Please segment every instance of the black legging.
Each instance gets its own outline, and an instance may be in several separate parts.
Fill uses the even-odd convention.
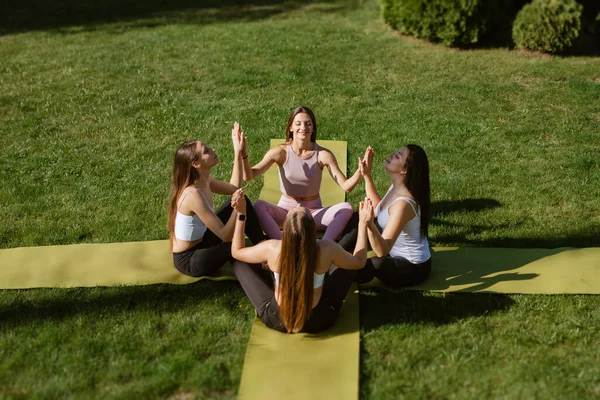
[[[177,270],[183,274],[195,277],[208,276],[212,275],[226,263],[234,261],[231,255],[231,242],[224,242],[211,231],[207,229],[201,242],[189,249],[178,253],[173,253],[174,264]],[[254,245],[265,239],[265,237],[255,212],[249,199],[246,196],[246,216],[245,233]],[[234,210],[231,205],[231,198],[214,213],[225,224]]]
[[[385,284],[393,288],[416,285],[427,279],[431,271],[431,259],[423,263],[418,264],[414,264],[404,258],[400,257],[384,256],[386,257],[375,257],[368,259],[364,268],[358,271],[357,278],[357,283],[366,283],[376,277]],[[357,239],[359,215],[356,211],[342,234],[339,244],[347,251],[351,252],[355,245]],[[376,226],[380,231],[383,231],[375,219]]]
[[[251,265],[237,260],[233,262],[234,272],[243,289],[252,303],[261,321],[269,328],[282,332],[288,332],[279,317],[279,309],[275,298],[272,275],[269,271],[264,269],[258,264]],[[325,279],[320,301],[312,311],[300,332],[313,333],[321,332],[331,327],[337,319],[344,299],[356,276],[356,272],[339,268]]]
[[[369,258],[364,268],[359,271],[357,278],[358,283],[365,283],[371,281],[375,276],[385,284],[393,288],[416,285],[426,280],[431,271],[431,258],[424,263],[414,264],[402,257],[397,257],[388,256],[384,257],[377,257]]]

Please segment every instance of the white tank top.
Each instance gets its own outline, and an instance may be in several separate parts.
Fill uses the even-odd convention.
[[[192,190],[196,190],[197,189],[192,189],[183,193],[179,201],[177,213],[176,214],[174,230],[175,237],[180,240],[191,241],[195,241],[201,239],[204,235],[207,229],[206,225],[201,220],[197,215],[186,215],[179,212],[179,207],[187,194]]]
[[[428,240],[426,236],[422,236],[420,230],[420,209],[414,200],[407,197],[398,197],[384,210],[380,210],[381,201],[377,207],[377,221],[384,230],[390,219],[389,212],[389,207],[397,201],[402,200],[407,201],[415,213],[415,215],[411,220],[407,222],[390,251],[390,255],[394,257],[402,257],[414,264],[420,264],[430,259],[431,257]]]
[[[317,274],[315,271],[314,276],[314,282],[313,286],[315,290],[323,286],[324,279],[326,274]],[[275,272],[273,272],[274,277],[275,281],[276,284],[279,285],[279,273]]]

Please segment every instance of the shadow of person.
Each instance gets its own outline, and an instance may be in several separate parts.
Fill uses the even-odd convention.
[[[485,210],[489,210],[498,208],[502,205],[498,200],[487,198],[466,198],[468,199],[452,200],[445,200],[435,201],[431,203],[431,211],[432,223],[436,223],[436,217],[440,217],[449,214],[460,212],[477,212]]]
[[[360,301],[361,331],[363,336],[382,326],[392,324],[418,324],[441,325],[449,324],[467,318],[487,315],[508,310],[514,302],[509,296],[500,294],[472,294],[466,295],[462,293],[436,293],[417,291],[409,291],[395,292],[382,288],[371,288],[361,291]]]
[[[536,278],[540,274],[514,271],[536,261],[565,251],[565,249],[516,249],[494,248],[457,248],[449,247],[447,248],[434,248],[432,254],[432,272],[429,278],[422,284],[414,287],[429,290],[447,290],[452,287],[454,291],[476,292],[488,289],[493,285],[502,282],[530,280]],[[507,271],[513,271],[509,273],[503,273]]]
[[[224,314],[230,313],[239,308],[239,304],[246,304],[245,297],[237,282],[214,282],[203,280],[189,285],[168,285],[128,286],[110,287],[39,289],[29,289],[6,304],[0,304],[0,320],[3,328],[32,325],[47,322],[61,322],[84,315],[101,318],[105,314],[117,315],[135,311],[142,312],[175,313],[188,306],[196,306],[206,301],[220,308]],[[243,314],[250,316],[250,306],[248,306],[248,312]],[[239,319],[239,313],[235,313],[235,317]],[[235,306],[228,303],[235,301]],[[39,296],[34,292],[41,292]]]

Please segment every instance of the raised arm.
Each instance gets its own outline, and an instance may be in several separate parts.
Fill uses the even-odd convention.
[[[271,166],[274,163],[281,165],[285,162],[285,150],[279,146],[269,150],[265,155],[261,161],[253,167],[250,166],[247,155],[244,157],[242,157],[243,167],[243,178],[245,181],[249,181],[258,177],[265,173]]]
[[[235,224],[235,212],[232,213],[228,221],[224,225],[211,209],[203,196],[198,191],[193,191],[186,197],[184,205],[188,206],[216,236],[224,242],[228,242],[232,240]],[[233,195],[232,200],[240,196],[244,197],[241,189],[238,189]]]
[[[360,172],[360,168],[357,168],[356,172],[349,178],[346,178],[344,173],[340,169],[338,165],[337,160],[331,151],[322,147],[319,153],[319,161],[323,166],[327,168],[330,174],[333,179],[345,192],[349,192],[353,190],[360,180],[362,176]]]
[[[374,153],[372,147],[368,146],[365,152],[365,155],[363,159],[359,159],[359,169],[361,173],[365,180],[365,190],[367,197],[371,202],[373,208],[375,209],[379,203],[380,203],[381,199],[376,189],[372,176],[372,170]]]
[[[232,170],[232,174],[229,182],[225,182],[211,177],[209,182],[212,193],[231,195],[243,186],[243,173],[242,169],[243,165],[242,159],[242,155],[245,151],[245,147],[246,139],[238,123],[236,121],[232,130],[232,141],[234,149],[234,164]]]
[[[373,221],[368,224],[368,234],[369,242],[373,250],[378,257],[383,257],[389,254],[390,251],[407,222],[411,220],[415,215],[415,213],[408,202],[402,200],[394,202],[389,208],[388,211],[390,218],[383,232],[381,234]]]
[[[333,242],[335,246],[333,252],[332,263],[337,266],[344,269],[359,269],[364,267],[367,257],[367,226],[369,222],[373,220],[373,210],[369,201],[360,202],[359,212],[358,235],[354,251],[352,255],[346,251],[340,246],[337,243]]]
[[[246,220],[246,204],[243,192],[241,197],[231,202],[235,212],[231,213],[236,215],[236,219],[235,228],[231,250],[233,258],[252,264],[262,263],[268,260],[273,247],[273,240],[264,241],[254,246],[245,248],[245,241],[244,232]]]
[[[242,132],[238,122],[235,122],[232,131],[232,139],[234,150],[234,163],[230,180],[230,184],[240,189],[243,185],[243,163],[241,159],[245,144],[245,138],[243,132]]]

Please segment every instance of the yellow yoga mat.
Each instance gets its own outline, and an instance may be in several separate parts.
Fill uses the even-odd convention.
[[[505,248],[475,248],[437,247],[432,251],[433,273],[425,283],[407,289],[450,292],[485,292],[535,294],[567,293],[572,294],[600,294],[600,248],[517,249]],[[182,275],[173,266],[167,240],[160,241],[32,247],[7,249],[0,250],[0,289],[15,289],[41,287],[73,287],[127,285],[142,285],[162,283],[183,284],[191,283],[200,279]],[[205,278],[214,280],[235,279],[228,264],[219,271],[219,276]],[[375,281],[360,287],[378,286],[379,282]]]
[[[600,294],[600,248],[517,249],[495,248],[447,248],[435,248],[432,257],[432,274],[426,282],[410,289],[422,290],[464,292],[484,292],[538,294],[556,294],[560,293],[581,294]]]
[[[269,329],[257,319],[254,322],[246,354],[239,392],[239,399],[260,399],[264,400],[275,399],[358,399],[359,381],[359,332],[358,293],[355,288],[351,288],[342,307],[340,315],[334,326],[330,330],[316,335],[300,334],[285,334]]]
[[[86,244],[17,248],[0,250],[0,289],[13,289],[43,287],[78,287],[124,285],[144,285],[162,283],[185,284],[194,282],[200,279],[182,275],[175,269],[167,240],[157,241],[96,244]],[[206,278],[212,280],[235,279],[230,267],[220,270],[219,276]]]
[[[333,328],[318,335],[296,334],[292,335],[280,333],[267,328],[257,317],[254,321],[245,359],[239,392],[239,399],[358,399],[359,381],[359,324],[358,293],[351,288],[342,307],[340,317]],[[327,171],[323,171],[323,177],[320,193],[323,205],[327,206],[345,201],[345,193],[333,180]],[[276,204],[280,197],[278,174],[276,166],[272,166],[265,175],[263,188],[259,198]],[[346,142],[330,141],[318,141],[319,144],[333,152],[342,171],[346,172]],[[272,139],[271,148],[284,141]]]
[[[423,284],[397,290],[419,290],[445,292],[510,293],[517,294],[600,294],[600,248],[519,249],[511,248],[479,248],[435,247],[432,253],[432,274]],[[376,279],[371,282],[360,286],[361,289],[377,286],[386,287]],[[370,251],[369,257],[375,255]]]

